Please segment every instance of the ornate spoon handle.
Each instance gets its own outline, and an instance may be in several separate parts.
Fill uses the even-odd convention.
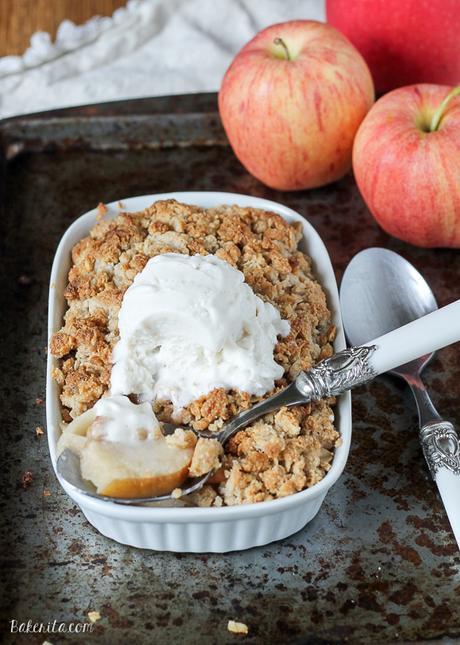
[[[458,436],[452,423],[440,419],[439,421],[431,422],[421,427],[420,432],[420,439],[425,458],[433,478],[436,481],[439,473],[444,469],[450,472],[457,477],[458,493],[458,501],[457,505],[459,513],[459,540],[460,538],[460,442]]]
[[[306,372],[301,372],[294,383],[284,390],[241,413],[228,423],[218,435],[203,432],[198,434],[208,437],[212,436],[224,443],[236,432],[262,415],[284,406],[291,406],[342,394],[346,391],[371,380],[380,374],[460,340],[460,299],[455,302],[390,332],[364,345],[343,350],[324,360]]]
[[[415,398],[418,410],[420,431],[419,436],[424,455],[432,477],[437,486],[458,545],[460,546],[460,441],[453,425],[441,417],[433,404],[424,384],[419,375],[414,375],[403,371],[401,375],[409,385]]]
[[[320,399],[338,395],[348,390],[372,380],[378,373],[372,364],[371,358],[377,348],[374,344],[369,346],[353,347],[337,353],[331,357],[322,361],[317,365],[306,372],[301,372],[296,379],[296,386],[308,401]]]
[[[295,382],[282,391],[239,414],[217,435],[203,432],[200,436],[212,436],[224,443],[239,430],[261,416],[284,406],[290,406],[337,395],[373,379],[378,375],[454,342],[460,340],[460,299],[450,304],[406,325],[392,331],[362,346],[349,348],[335,354],[306,372],[301,372]]]
[[[410,385],[416,399],[419,413],[420,425],[420,440],[424,455],[431,474],[437,486],[458,545],[460,546],[460,441],[453,425],[440,417],[431,400],[421,380],[417,379]]]
[[[300,374],[296,382],[300,391],[311,400],[339,394],[345,391],[370,380],[378,375],[396,368],[408,362],[460,340],[460,299],[450,304],[390,332],[359,347],[353,347],[338,353],[323,361],[307,372]]]
[[[253,406],[232,419],[217,436],[213,433],[199,432],[200,436],[217,438],[223,444],[238,431],[265,414],[275,411],[284,406],[289,407],[337,395],[373,379],[377,374],[376,370],[372,368],[368,358],[375,352],[376,346],[366,346],[346,349],[321,362],[306,372],[301,372],[293,383],[283,390]]]
[[[431,474],[437,486],[458,545],[460,548],[460,441],[453,424],[440,418],[431,402],[428,394],[423,388],[423,393],[435,412],[435,419],[424,419],[424,410],[420,405],[418,396],[416,396],[420,419],[420,440],[425,458]]]
[[[445,420],[421,427],[420,435],[423,451],[433,478],[436,483],[457,543],[460,549],[460,442],[453,425]]]
[[[203,431],[197,432],[198,436],[209,438],[216,438],[223,444],[233,435],[253,421],[267,413],[275,411],[284,406],[289,407],[302,404],[340,394],[375,377],[377,373],[367,361],[376,348],[372,346],[346,349],[321,362],[306,372],[302,372],[297,376],[296,380],[283,390],[242,412],[232,419],[217,435],[212,432]]]

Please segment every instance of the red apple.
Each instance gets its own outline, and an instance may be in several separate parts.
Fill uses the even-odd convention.
[[[326,10],[328,22],[344,33],[362,54],[369,66],[373,76],[377,92],[382,93],[400,86],[423,82],[453,85],[460,81],[460,59],[459,44],[460,4],[458,0],[326,0]]]
[[[453,89],[447,86],[420,84],[397,89],[385,95],[375,103],[361,125],[355,139],[353,151],[353,165],[356,181],[363,197],[370,210],[383,229],[393,236],[419,246],[428,247],[460,247],[460,87]]]
[[[257,34],[237,55],[225,75],[219,94],[219,110],[224,127],[235,154],[248,171],[268,186],[283,190],[296,190],[320,186],[341,178],[350,169],[352,145],[357,128],[372,104],[374,98],[372,78],[363,59],[345,37],[328,25],[313,21],[294,21],[271,26]]]

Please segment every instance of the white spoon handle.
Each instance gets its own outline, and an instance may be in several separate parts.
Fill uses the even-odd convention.
[[[389,371],[417,358],[460,340],[460,299],[453,303],[431,313],[383,336],[368,344],[377,347],[369,358],[370,364],[377,374]],[[460,549],[460,441],[452,424],[438,418],[422,425],[420,432],[420,439],[424,454],[431,473],[437,485],[457,543]],[[410,383],[410,378],[406,373],[405,378],[413,389],[416,383]]]
[[[346,391],[371,380],[378,375],[394,369],[408,362],[460,340],[460,299],[446,306],[360,346],[352,347],[337,353],[331,357],[322,361],[308,371],[299,373],[295,383],[298,390],[308,401],[339,395]]]
[[[392,370],[413,360],[460,340],[460,300],[446,306],[361,346],[349,348],[323,361],[307,372],[300,373],[296,380],[296,388],[308,401],[338,395],[347,390],[369,381],[379,374]],[[420,438],[424,454],[433,477],[437,484],[457,541],[460,548],[460,441],[451,423],[442,420],[430,403],[433,414],[427,421],[421,419]],[[418,376],[413,378],[406,373],[404,377],[416,395]]]
[[[424,424],[420,430],[420,440],[425,458],[433,478],[437,485],[459,548],[460,548],[460,442],[453,425],[449,422],[440,419]]]
[[[459,548],[460,550],[460,477],[447,468],[442,468],[435,474],[435,480],[445,508],[450,523]]]
[[[364,345],[365,346],[375,346],[376,348],[369,360],[370,365],[374,369],[376,374],[384,373],[422,356],[430,353],[460,340],[460,299],[450,304],[384,335]]]

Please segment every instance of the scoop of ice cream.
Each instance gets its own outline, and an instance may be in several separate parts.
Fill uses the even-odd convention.
[[[119,315],[120,340],[114,348],[111,387],[111,394],[137,394],[144,400],[166,399],[172,401],[176,411],[215,388],[235,389],[261,396],[274,387],[275,380],[282,376],[283,368],[274,361],[273,352],[278,335],[288,335],[290,327],[273,305],[263,302],[245,281],[241,272],[215,256],[189,256],[173,253],[152,257],[125,293]]]

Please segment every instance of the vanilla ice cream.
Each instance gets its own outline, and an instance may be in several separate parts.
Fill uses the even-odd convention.
[[[275,362],[273,355],[278,336],[288,335],[290,327],[288,321],[282,319],[276,307],[262,301],[245,281],[243,273],[217,257],[168,253],[150,259],[143,270],[136,277],[124,296],[119,316],[120,339],[114,349],[111,379],[111,395],[137,393],[144,402],[159,399],[171,400],[176,411],[215,388],[235,389],[256,395],[262,395],[273,388],[275,380],[283,376],[283,368]]]
[[[154,440],[162,437],[160,426],[150,403],[146,402],[139,404],[133,404],[127,396],[116,395],[103,397],[96,403],[93,409],[96,416],[91,428],[91,437],[95,439],[128,444],[133,444],[147,440]]]

